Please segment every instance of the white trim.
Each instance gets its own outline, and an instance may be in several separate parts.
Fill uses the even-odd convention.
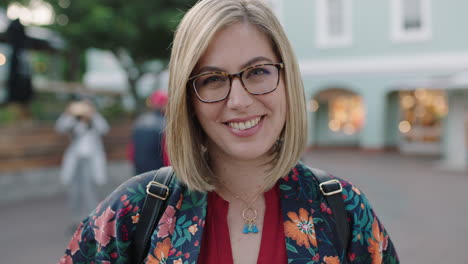
[[[432,38],[432,13],[431,0],[421,0],[421,28],[418,30],[413,30],[409,31],[404,29],[403,0],[390,0],[390,12],[391,24],[390,22],[391,30],[390,28],[391,35],[390,37],[393,42],[413,42],[424,41],[428,40]]]
[[[329,4],[328,0],[315,0],[316,20],[316,43],[317,47],[322,48],[329,48],[350,46],[352,43],[352,4],[352,0],[342,0],[344,5],[343,8],[343,27],[344,33],[340,36],[333,36],[329,35],[329,25],[328,23],[329,19],[328,14],[329,16]]]
[[[300,68],[302,73],[306,75],[323,75],[346,74],[378,73],[399,72],[406,72],[440,70],[463,70],[468,68],[468,52],[462,53],[443,53],[427,55],[428,54],[415,55],[385,56],[350,58],[346,59],[318,60],[304,60],[300,61]]]

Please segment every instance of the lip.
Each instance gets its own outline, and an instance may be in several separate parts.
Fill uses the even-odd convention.
[[[257,116],[259,115],[247,118],[230,119],[230,120],[225,122],[224,124],[232,134],[238,137],[249,137],[257,133],[263,126],[264,116]],[[229,126],[228,123],[231,122],[243,122],[251,120],[258,117],[260,117],[259,123],[253,127],[243,130],[239,130]]]

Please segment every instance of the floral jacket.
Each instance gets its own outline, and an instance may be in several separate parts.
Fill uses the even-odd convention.
[[[369,264],[386,263],[399,263],[394,247],[386,231],[362,192],[350,183],[338,178],[343,186],[343,196],[351,228],[351,239],[347,256],[337,251],[334,246],[338,240],[333,231],[335,223],[332,213],[319,189],[315,179],[305,165],[300,163],[286,176],[278,181],[283,217],[288,264],[339,264],[345,256],[349,263]],[[139,213],[145,197],[145,187],[152,177],[134,177],[123,184],[98,205],[94,212],[81,223],[74,234],[63,257],[59,260],[59,264],[72,263],[119,264],[132,263],[132,241],[139,219]],[[169,198],[167,207],[152,236],[150,249],[145,264],[196,264],[199,253],[205,221],[207,204],[207,193],[188,191],[182,184],[175,184],[176,179],[171,185],[172,192]]]

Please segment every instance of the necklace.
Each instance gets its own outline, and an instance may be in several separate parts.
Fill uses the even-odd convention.
[[[226,183],[223,181],[221,181],[221,186],[227,191],[235,198],[243,202],[246,206],[242,212],[242,217],[244,221],[244,225],[243,228],[242,233],[246,234],[253,233],[258,233],[258,228],[256,223],[256,219],[258,215],[257,210],[253,207],[253,203],[257,200],[261,193],[263,193],[263,188],[262,188],[249,199],[245,199],[241,196],[235,193],[227,187]]]

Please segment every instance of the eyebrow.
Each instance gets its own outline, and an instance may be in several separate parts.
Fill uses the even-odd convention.
[[[260,62],[267,61],[267,63],[272,63],[274,62],[270,59],[262,56],[258,56],[251,59],[242,65],[241,64],[241,69],[243,69],[253,65],[254,64]],[[200,74],[205,72],[209,72],[218,71],[225,72],[225,70],[221,68],[214,66],[204,66],[197,71],[198,73],[196,74]]]

